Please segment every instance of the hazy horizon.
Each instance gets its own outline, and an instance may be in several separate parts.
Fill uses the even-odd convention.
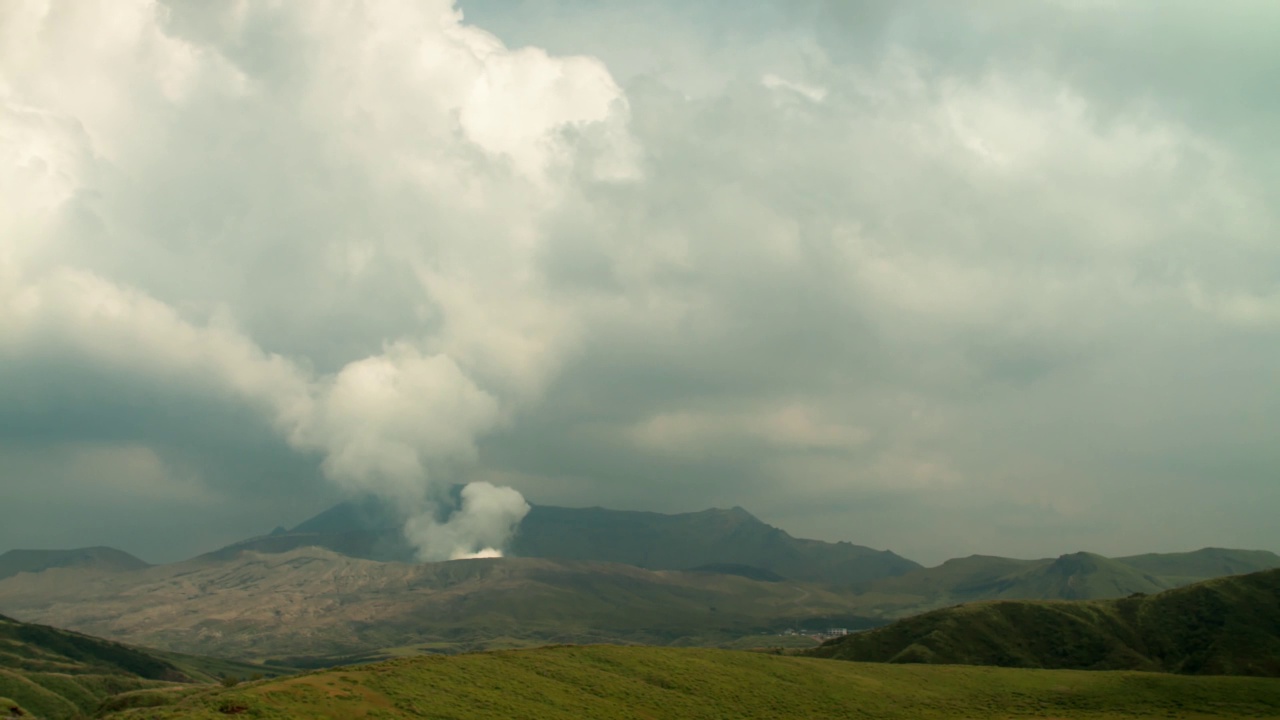
[[[1280,177],[1277,4],[1265,0],[999,3],[987,0],[624,3],[620,0],[334,0],[317,3],[15,0],[0,10],[0,549],[111,545],[153,562],[171,562],[303,520],[350,496],[371,493],[412,510],[406,532],[425,559],[461,557],[499,547],[531,503],[676,513],[739,506],[794,536],[884,548],[926,565],[971,554],[1035,558],[1085,551],[1114,556],[1215,547],[1280,550]],[[471,483],[466,507],[448,523],[432,518],[432,505],[451,483]]]
[[[1065,549],[1045,555],[1005,553],[998,557],[1023,560],[1043,560],[1082,553],[1101,555],[1114,558],[1150,554],[1171,554],[1186,553],[1212,549],[1235,550],[1256,550],[1276,552],[1275,548],[1264,547],[1234,548],[1209,545],[1190,547],[1164,547],[1107,553],[1087,548]],[[199,548],[191,554],[177,555],[170,553],[161,553],[155,557],[126,548],[93,543],[83,545],[51,547],[0,547],[0,555],[10,551],[68,551],[104,547],[125,552],[153,565],[161,565],[190,560],[199,555],[220,549],[226,545]],[[893,548],[875,547],[874,550],[888,550],[928,568],[939,566],[949,560],[978,556],[990,556],[989,553],[968,552],[961,548],[953,548],[953,554],[941,554],[926,560],[895,551]],[[298,522],[263,530],[256,534],[235,538],[229,543],[264,536],[281,529],[291,530]],[[694,514],[714,510],[726,511],[734,508],[728,507],[716,507],[673,511],[669,514]],[[826,538],[827,542],[850,542],[856,545],[864,544],[853,540],[838,538]],[[741,508],[767,524],[773,525],[767,519],[761,518],[747,508]],[[643,508],[628,508],[623,511],[652,512]],[[792,533],[788,533],[794,537],[805,539],[814,539]],[[536,498],[526,498],[537,506]],[[518,554],[510,554],[510,557],[525,557]],[[303,521],[312,519],[315,515],[307,517]],[[604,508],[611,511],[619,508]],[[582,506],[588,508],[599,506]]]

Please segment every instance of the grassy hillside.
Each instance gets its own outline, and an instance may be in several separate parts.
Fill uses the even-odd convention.
[[[878,581],[872,586],[879,591],[907,594],[926,595],[944,591],[960,594],[972,594],[985,592],[1004,578],[1044,563],[1039,560],[1022,560],[991,556],[974,555],[962,558],[951,559],[936,567],[918,569],[899,576]]]
[[[143,679],[132,676],[52,673],[26,673],[0,669],[0,696],[11,699],[11,706],[0,705],[0,714],[15,706],[36,717],[46,720],[58,720],[87,717],[93,714],[106,699],[118,694],[133,691],[169,687],[171,683]]]
[[[881,628],[831,641],[809,652],[818,657],[877,662],[992,665],[1012,667],[1155,670],[1194,674],[1242,674],[1280,677],[1280,569],[1218,579],[1154,595],[1103,601],[1059,602],[1012,601],[976,603],[927,613]]]
[[[224,675],[250,676],[272,674],[269,670],[241,663],[149,651],[51,627],[22,623],[0,615],[0,695],[9,705],[0,702],[0,717],[14,706],[41,718],[70,718],[86,716],[94,712],[105,699],[120,693],[152,688],[169,687],[174,683],[211,682]]]
[[[1280,682],[1255,678],[1200,678],[1130,673],[1092,673],[978,668],[871,665],[719,650],[585,646],[497,652],[448,657],[422,657],[305,675],[229,689],[216,688],[194,692],[137,695],[114,702],[120,710],[109,718],[220,718],[232,713],[261,718],[537,718],[546,720],[592,718],[971,718],[1215,718],[1280,716]],[[129,710],[130,703],[148,706]]]
[[[30,714],[18,702],[6,697],[0,697],[0,717],[24,717]]]
[[[1003,578],[991,588],[992,598],[1027,599],[1061,599],[1068,600],[1114,598],[1136,593],[1157,593],[1169,587],[1161,580],[1118,561],[1089,553],[1075,553],[1057,558],[1049,563],[1023,569]]]
[[[193,680],[171,662],[148,653],[122,644],[42,625],[23,623],[0,615],[0,666],[7,670],[29,672],[130,675],[152,680],[187,681]]]
[[[107,547],[92,547],[67,550],[11,550],[0,555],[0,580],[24,572],[40,572],[47,569],[59,567],[82,567],[106,570],[135,570],[149,567],[147,563],[125,552]]]
[[[650,571],[628,565],[534,559],[494,559],[412,564],[372,562],[309,547],[282,554],[244,554],[230,560],[190,562],[122,575],[87,577],[66,568],[0,582],[0,605],[21,617],[142,645],[198,654],[257,659],[282,658],[295,662],[377,658],[387,648],[447,652],[565,642],[609,642],[672,645],[718,645],[747,635],[805,624],[869,627],[880,622],[855,617],[852,595],[805,584],[755,580],[725,573]]]

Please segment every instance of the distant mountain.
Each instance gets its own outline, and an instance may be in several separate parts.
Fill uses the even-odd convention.
[[[881,621],[856,617],[854,596],[813,585],[755,580],[731,574],[648,570],[624,564],[524,558],[466,560],[444,563],[384,563],[348,557],[318,548],[303,548],[280,554],[243,553],[226,560],[203,559],[153,568],[137,573],[107,575],[69,568],[0,580],[0,607],[19,617],[169,650],[236,657],[310,658],[320,656],[350,660],[375,657],[385,649],[412,646],[438,652],[561,642],[717,645],[748,635],[806,625],[872,628]]]
[[[752,574],[837,585],[854,585],[915,570],[921,566],[889,551],[879,551],[845,542],[832,543],[794,538],[783,530],[768,525],[741,508],[674,514],[536,505],[524,519],[511,543],[510,554],[519,557],[612,562],[656,570],[679,570],[734,566],[733,574]],[[414,553],[401,537],[400,523],[393,514],[373,502],[339,504],[290,530],[241,542],[208,554],[208,559],[228,559],[246,550],[276,554],[311,545],[353,557],[385,561],[411,561]]]
[[[90,636],[46,626],[25,623],[0,615],[0,695],[39,718],[78,718],[91,716],[106,697],[129,691],[167,686],[171,683],[213,682],[217,675],[236,673],[247,677],[250,671],[277,676],[280,672],[239,663],[146,650]]]
[[[1091,553],[1080,552],[1062,556],[1046,564],[1037,564],[1001,578],[990,589],[991,597],[1015,599],[1060,599],[1069,600],[1114,598],[1136,593],[1154,593],[1167,589],[1167,585],[1158,578],[1146,574],[1121,562]]]
[[[807,653],[815,656],[869,662],[958,664],[1098,670],[1133,669],[1209,675],[1218,674],[1280,676],[1280,569],[1207,581],[1153,595],[1101,601],[1004,601],[976,603],[925,613],[875,630],[835,639]]]
[[[1280,557],[1265,551],[1206,549],[1195,552],[1145,555],[1111,559],[1091,553],[1074,553],[1054,559],[1024,560],[987,556],[974,556],[950,560],[937,567],[920,569],[895,577],[875,581],[868,586],[869,593],[885,598],[885,604],[897,607],[888,613],[899,615],[910,612],[981,600],[1004,599],[1096,599],[1119,598],[1135,593],[1149,594],[1207,579],[1280,567]]]
[[[1154,554],[1111,559],[1084,552],[1033,561],[980,555],[954,559],[928,569],[895,554],[851,544],[799,539],[763,522],[740,507],[676,514],[536,505],[525,518],[508,548],[512,556],[614,562],[645,568],[722,572],[760,579],[788,579],[846,587],[867,593],[868,604],[885,617],[897,617],[934,608],[983,599],[1097,599],[1123,597],[1136,592],[1148,594],[1210,578],[1280,567],[1280,556],[1264,551],[1207,549],[1186,553]],[[384,561],[413,562],[415,551],[402,539],[400,518],[376,501],[340,503],[291,529],[237,543],[208,554],[205,559],[226,560],[246,551],[281,553],[308,546],[321,547],[351,557]]]
[[[202,560],[229,560],[247,551],[270,554],[284,553],[307,547],[318,547],[349,557],[386,562],[415,562],[415,550],[405,540],[402,533],[403,519],[385,504],[373,498],[340,503],[290,529],[278,527],[269,534],[237,542],[201,556]]]
[[[56,567],[89,567],[106,570],[136,570],[146,568],[149,564],[123,551],[107,547],[100,546],[67,550],[11,550],[0,555],[0,580],[22,572],[37,572]]]
[[[1163,581],[1172,585],[1183,585],[1211,578],[1250,573],[1271,569],[1280,568],[1280,555],[1266,551],[1205,548],[1193,552],[1140,555],[1116,558],[1120,562],[1148,574],[1161,577]]]
[[[512,554],[525,557],[540,557],[617,562],[653,569],[685,569],[721,565],[747,566],[761,569],[788,579],[837,585],[850,585],[902,574],[921,566],[889,551],[879,551],[845,542],[832,543],[794,538],[786,532],[764,523],[740,507],[671,515],[648,512],[620,511],[597,508],[573,508],[535,506],[522,523],[511,545]]]
[[[922,602],[936,601],[954,605],[962,599],[980,599],[1000,591],[1007,586],[1007,578],[1044,564],[1049,561],[1035,560],[1022,560],[991,556],[974,555],[970,557],[951,559],[936,567],[917,569],[902,575],[877,581],[868,588],[873,592],[889,596],[913,597]]]

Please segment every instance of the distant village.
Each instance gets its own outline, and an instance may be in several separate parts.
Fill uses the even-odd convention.
[[[827,628],[829,629],[819,631],[802,629],[788,629],[779,634],[785,636],[807,636],[819,641],[823,641],[851,634],[847,628]]]

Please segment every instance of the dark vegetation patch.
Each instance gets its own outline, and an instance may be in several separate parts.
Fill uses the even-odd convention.
[[[817,657],[876,662],[985,665],[1031,668],[1069,668],[1091,670],[1137,669],[1200,675],[1248,675],[1280,677],[1280,569],[1214,580],[1149,596],[1137,595],[1115,600],[1069,602],[1007,601],[976,603],[936,611],[901,620],[886,627],[830,641],[807,653]]]

